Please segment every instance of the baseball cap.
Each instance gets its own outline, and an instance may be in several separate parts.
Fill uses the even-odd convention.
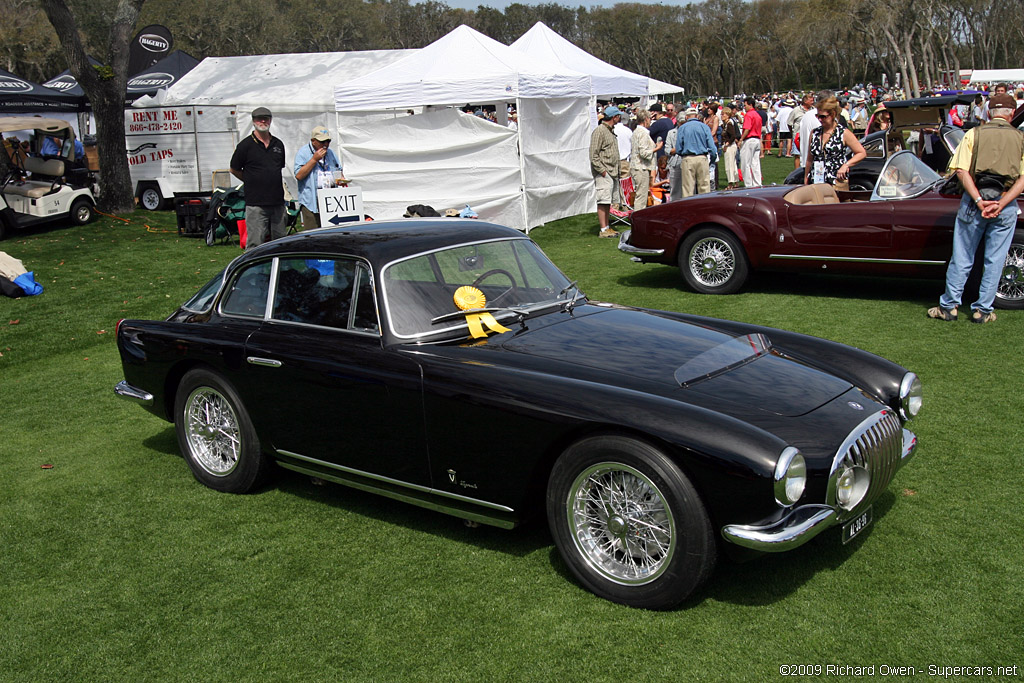
[[[331,136],[329,132],[326,127],[320,126],[316,126],[312,131],[311,135],[311,139],[323,142],[331,140]]]
[[[258,117],[265,117],[272,118],[272,114],[270,110],[264,107],[259,107],[253,110],[251,117],[254,119]]]
[[[1005,93],[1003,94],[997,94],[989,97],[989,109],[998,108],[1008,108],[1012,110],[1015,110],[1017,106],[1016,100],[1010,95]]]
[[[614,116],[621,116],[622,112],[618,108],[614,106],[609,106],[603,111],[605,118],[610,118]]]
[[[697,108],[693,107],[688,107],[684,112],[684,116],[695,116],[699,113]]]
[[[649,111],[652,112],[659,112],[659,113],[663,111],[662,105],[658,102],[656,102],[651,105],[650,104]]]

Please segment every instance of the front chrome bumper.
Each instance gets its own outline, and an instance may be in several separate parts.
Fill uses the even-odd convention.
[[[665,249],[644,249],[635,247],[628,242],[632,230],[626,230],[620,233],[618,248],[622,252],[633,255],[662,255]]]
[[[149,406],[153,405],[154,399],[153,395],[145,391],[135,387],[122,380],[115,386],[114,390],[117,395],[145,406]]]
[[[764,524],[742,525],[727,525],[722,528],[722,534],[725,539],[740,546],[764,552],[784,552],[802,545],[839,522],[840,510],[828,505],[820,504],[808,504],[794,508],[782,519]],[[912,458],[917,446],[916,436],[907,429],[902,429],[903,446],[899,463],[901,467]]]

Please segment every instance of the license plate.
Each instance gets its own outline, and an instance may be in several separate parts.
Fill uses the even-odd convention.
[[[870,506],[856,518],[846,524],[842,528],[842,543],[846,544],[868,527],[872,520],[872,508]]]

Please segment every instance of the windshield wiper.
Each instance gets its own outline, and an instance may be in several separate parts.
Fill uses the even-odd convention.
[[[571,289],[575,287],[578,291],[579,288],[577,286],[578,280],[573,280],[568,284],[560,291],[556,297],[556,299],[564,295]]]
[[[560,297],[567,293],[571,289],[575,289],[575,291],[572,298],[565,303],[563,310],[570,312],[584,296],[577,284],[578,280],[573,280],[559,292],[558,297]]]
[[[470,314],[503,312],[513,312],[517,317],[516,322],[520,323],[528,316],[528,311],[519,308],[505,307],[485,307],[479,308],[455,311],[432,318],[430,322],[434,324],[463,317]]]

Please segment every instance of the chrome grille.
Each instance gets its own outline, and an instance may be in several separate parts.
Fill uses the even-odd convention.
[[[903,432],[901,419],[891,410],[884,410],[869,417],[850,433],[836,454],[830,475],[826,502],[839,511],[839,521],[843,521],[856,515],[880,496],[890,483],[900,466],[903,447]],[[862,501],[852,511],[845,511],[838,507],[836,500],[836,481],[844,466],[865,468],[870,474],[869,488]]]

